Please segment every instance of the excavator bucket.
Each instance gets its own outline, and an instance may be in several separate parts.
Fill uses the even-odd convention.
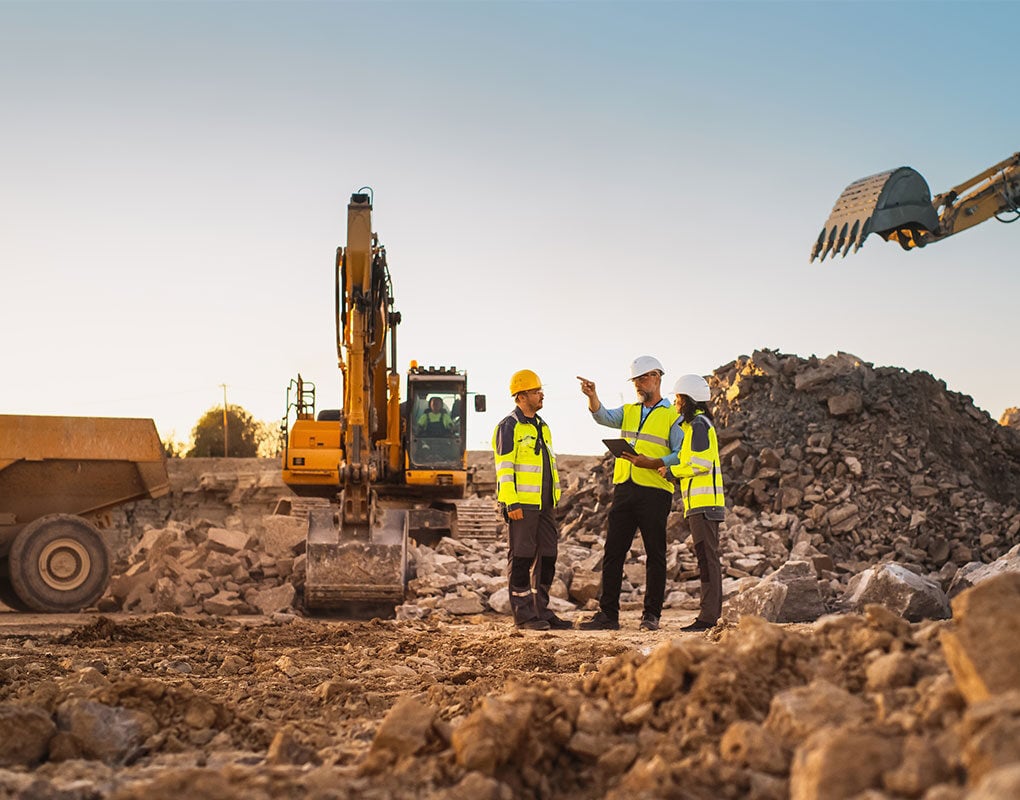
[[[352,604],[372,603],[397,605],[403,602],[407,571],[407,511],[402,509],[376,507],[370,525],[340,525],[337,521],[338,512],[334,508],[309,510],[308,521],[305,604],[310,609],[340,608]]]
[[[938,231],[939,219],[932,202],[928,184],[920,174],[910,167],[902,167],[861,179],[847,186],[838,198],[811,251],[810,262],[840,253],[845,257],[852,245],[855,253],[870,233],[878,233],[885,241],[895,237],[905,249],[923,244],[920,235],[921,231],[932,233]]]

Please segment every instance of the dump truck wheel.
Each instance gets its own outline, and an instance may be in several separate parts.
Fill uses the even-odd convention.
[[[23,528],[13,543],[9,556],[9,567],[11,582],[15,592],[30,609],[42,612],[73,612],[92,605],[103,595],[110,579],[111,559],[102,535],[94,526],[80,517],[67,514],[55,514],[38,519]]]

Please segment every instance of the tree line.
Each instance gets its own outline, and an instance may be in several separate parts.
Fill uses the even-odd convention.
[[[167,457],[177,458],[194,457],[227,457],[242,458],[278,456],[282,449],[282,431],[278,424],[268,424],[257,420],[241,406],[228,404],[226,408],[226,427],[224,423],[224,408],[220,406],[211,408],[202,415],[191,432],[191,445],[178,441],[171,435],[162,443]],[[224,426],[226,429],[226,450],[224,446]]]

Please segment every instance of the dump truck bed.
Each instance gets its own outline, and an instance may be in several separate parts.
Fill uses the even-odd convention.
[[[170,488],[162,444],[152,419],[19,415],[0,415],[0,555],[5,554],[11,540],[27,524],[43,516],[58,513],[92,515],[130,501],[159,497],[168,493]]]

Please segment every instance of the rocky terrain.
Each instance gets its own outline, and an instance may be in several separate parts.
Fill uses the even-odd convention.
[[[273,510],[286,494],[274,462],[210,459],[171,461],[172,496],[119,509],[114,519],[117,575],[96,611],[64,619],[0,613],[0,798],[157,798],[191,792],[203,797],[656,798],[1016,798],[1020,790],[1020,435],[1005,414],[1001,425],[928,374],[871,365],[849,354],[810,359],[763,350],[725,365],[709,377],[731,505],[723,529],[726,605],[724,623],[708,634],[679,634],[697,610],[698,572],[680,513],[670,519],[670,585],[662,631],[637,632],[644,575],[639,538],[627,564],[622,632],[516,632],[506,618],[505,547],[501,540],[462,538],[413,547],[414,577],[393,618],[362,621],[313,617],[302,609],[304,522]],[[563,457],[562,543],[554,599],[558,613],[573,620],[596,604],[612,464],[609,458]],[[491,465],[485,453],[473,455],[484,490]]]

